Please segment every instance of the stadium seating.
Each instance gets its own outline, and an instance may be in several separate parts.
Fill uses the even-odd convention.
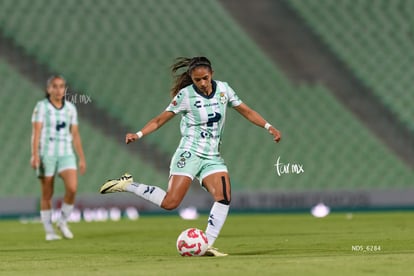
[[[168,94],[170,83],[169,66],[177,56],[205,55],[211,58],[215,71],[215,78],[228,81],[244,101],[259,112],[282,131],[284,140],[279,144],[274,144],[266,131],[250,124],[234,111],[229,109],[222,150],[231,174],[233,188],[238,190],[277,191],[337,190],[397,187],[409,187],[413,172],[371,133],[322,86],[294,86],[247,36],[216,1],[194,1],[178,0],[173,2],[165,0],[116,2],[107,0],[78,2],[74,1],[54,2],[40,0],[35,2],[19,1],[4,1],[0,14],[0,27],[6,35],[54,71],[62,72],[79,91],[90,96],[94,103],[129,127],[131,131],[136,131],[149,119],[163,110],[170,101]],[[129,168],[145,183],[164,183],[166,178],[139,158],[135,158],[116,142],[105,137],[93,127],[93,121],[83,121],[82,132],[85,140],[84,145],[89,163],[89,173],[81,179],[81,193],[93,193],[100,181]],[[0,171],[10,184],[18,171],[25,170],[21,188],[6,188],[5,194],[21,195],[34,192],[34,177],[28,166],[30,128],[29,119],[34,103],[42,94],[39,88],[33,86],[2,62],[2,70],[11,76],[7,79],[8,90],[18,91],[13,96],[2,93],[0,97],[2,106],[10,98],[27,101],[26,114],[14,113],[11,105],[5,107],[6,114],[21,115],[8,126],[17,132],[15,125],[25,125],[26,148],[19,148],[19,154],[14,154],[14,164],[19,164],[13,172],[1,165]],[[160,150],[171,155],[174,151],[179,140],[178,117],[156,133],[144,138]],[[282,163],[301,164],[305,171],[300,174],[292,173],[278,176],[274,166],[279,156]],[[3,128],[0,137],[15,136],[15,132],[7,133]],[[92,138],[102,141],[99,145],[87,141]],[[7,158],[2,154],[2,164]],[[20,144],[12,142],[16,149]],[[28,98],[27,91],[33,91]]]
[[[366,1],[338,1],[320,0],[312,1],[290,0],[289,2],[341,60],[364,82],[387,107],[391,109],[396,116],[414,132],[414,110],[411,106],[414,101],[414,90],[412,83],[414,76],[413,62],[414,56],[412,49],[412,36],[410,30],[414,24],[414,6],[413,1],[390,1],[386,0]]]

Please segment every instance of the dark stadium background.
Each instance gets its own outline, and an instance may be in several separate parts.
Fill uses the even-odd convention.
[[[180,138],[178,117],[160,130],[138,143],[126,146],[123,142],[125,131],[135,132],[168,105],[171,79],[169,68],[175,57],[205,55],[211,59],[217,79],[229,82],[244,102],[258,111],[283,133],[282,143],[274,144],[266,131],[250,124],[234,111],[229,111],[222,149],[232,180],[233,210],[248,211],[289,211],[306,210],[321,201],[336,210],[375,209],[405,209],[414,207],[414,89],[412,83],[414,76],[413,1],[393,0],[360,1],[298,0],[271,1],[226,0],[214,1],[161,0],[99,1],[0,0],[0,108],[2,112],[0,134],[2,149],[0,156],[0,217],[37,214],[40,191],[39,183],[29,164],[30,156],[31,116],[35,103],[42,98],[46,79],[52,73],[64,74],[69,84],[67,99],[75,103],[79,112],[81,133],[88,166],[87,174],[80,177],[77,208],[120,207],[136,206],[140,212],[161,211],[153,206],[131,195],[98,195],[98,188],[106,180],[130,171],[140,182],[167,187],[169,160]],[[195,184],[181,206],[209,210],[211,198]],[[278,161],[302,166],[305,172],[278,175],[275,165]],[[56,182],[55,207],[59,205],[63,192],[62,181]]]

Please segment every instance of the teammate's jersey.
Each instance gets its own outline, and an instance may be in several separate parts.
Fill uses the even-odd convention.
[[[37,102],[32,117],[32,122],[39,122],[43,123],[40,138],[40,144],[39,155],[44,156],[56,156],[73,155],[72,140],[72,136],[70,130],[71,125],[77,125],[78,123],[76,107],[70,101],[65,101],[62,107],[58,109],[47,99]]]
[[[215,156],[220,156],[219,147],[223,133],[226,111],[227,106],[231,107],[235,107],[241,104],[242,102],[233,90],[227,83],[219,81],[212,81],[213,91],[208,97],[201,93],[194,85],[190,85],[180,90],[165,111],[170,111],[176,114],[181,113],[182,115],[180,126],[182,138],[179,145],[179,149],[190,150],[200,156],[204,157]]]

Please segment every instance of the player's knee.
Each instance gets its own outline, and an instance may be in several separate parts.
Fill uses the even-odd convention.
[[[181,202],[179,200],[173,199],[169,199],[165,198],[161,205],[162,208],[166,210],[173,210],[177,208]]]
[[[68,202],[73,202],[75,201],[76,193],[70,193],[66,192],[65,196],[65,200]]]
[[[71,187],[67,187],[66,190],[66,194],[71,196],[75,196],[77,190],[76,186],[69,186]]]

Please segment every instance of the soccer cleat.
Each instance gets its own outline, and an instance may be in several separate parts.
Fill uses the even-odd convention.
[[[126,173],[123,175],[118,179],[108,180],[105,184],[104,183],[100,189],[100,193],[102,194],[118,192],[123,192],[127,190],[125,188],[133,182],[133,178],[131,174]]]
[[[46,233],[46,239],[45,237],[46,241],[62,240],[60,239],[63,239],[58,235],[55,233]]]
[[[208,256],[221,257],[228,256],[228,254],[220,252],[219,252],[217,248],[209,247],[205,253],[204,256]]]
[[[67,223],[58,223],[57,228],[58,226],[58,228],[62,234],[64,238],[69,239],[73,239],[74,237],[73,233],[70,230],[67,225]]]

